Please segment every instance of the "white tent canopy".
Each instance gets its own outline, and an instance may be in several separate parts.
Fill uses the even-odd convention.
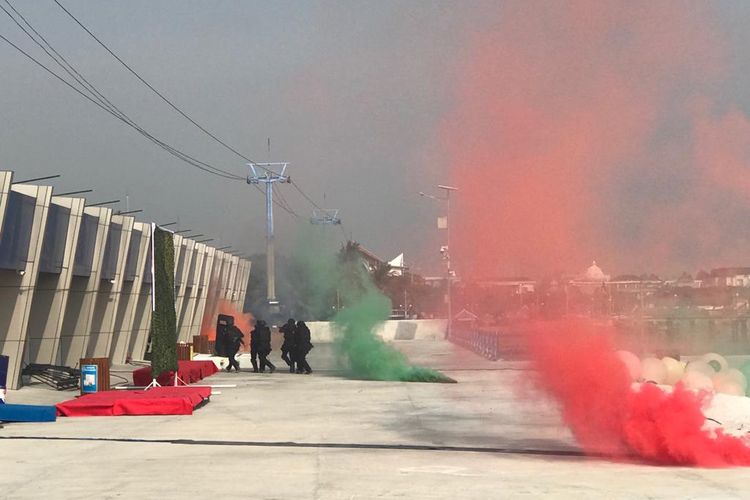
[[[404,261],[404,254],[400,253],[399,255],[390,261],[388,263],[391,268],[389,272],[389,276],[402,276],[405,268]]]

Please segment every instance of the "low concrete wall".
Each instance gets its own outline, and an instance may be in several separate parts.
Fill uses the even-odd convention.
[[[436,320],[389,320],[380,324],[375,333],[385,341],[414,340],[441,340],[445,338],[446,325],[446,320]],[[334,339],[333,322],[306,322],[311,331],[311,340],[314,345],[316,342],[323,343],[332,343]]]

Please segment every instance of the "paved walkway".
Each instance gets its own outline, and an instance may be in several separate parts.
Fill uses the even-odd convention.
[[[397,342],[412,361],[446,371],[459,384],[417,384],[347,380],[335,374],[331,346],[318,345],[309,358],[316,372],[310,376],[285,374],[220,373],[206,380],[215,383],[238,383],[238,388],[225,389],[192,416],[177,417],[63,418],[52,424],[14,424],[0,430],[0,437],[29,437],[34,439],[0,439],[3,461],[0,471],[0,498],[183,498],[209,495],[233,498],[353,499],[358,498],[536,498],[543,495],[559,498],[746,498],[750,491],[744,470],[716,470],[654,467],[582,457],[553,405],[531,398],[522,381],[526,373],[524,363],[508,361],[490,362],[445,342]],[[12,402],[51,402],[70,396],[35,386],[10,394]]]

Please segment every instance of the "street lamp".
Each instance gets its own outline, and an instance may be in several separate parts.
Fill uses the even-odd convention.
[[[440,252],[442,257],[446,264],[447,278],[447,327],[446,336],[450,339],[452,332],[452,283],[453,271],[451,265],[450,250],[451,246],[450,231],[450,223],[449,219],[450,213],[450,198],[451,192],[459,190],[455,187],[441,184],[436,187],[444,191],[444,196],[439,197],[421,192],[418,195],[440,201],[445,201],[447,205],[447,214],[443,222],[446,233],[447,245],[441,247]],[[441,221],[439,220],[438,228],[441,228]]]

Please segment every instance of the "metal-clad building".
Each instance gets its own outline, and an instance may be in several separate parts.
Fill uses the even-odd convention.
[[[22,367],[30,363],[77,366],[81,357],[108,357],[113,364],[122,364],[127,359],[143,359],[147,346],[151,315],[151,257],[149,249],[151,226],[126,215],[113,214],[111,209],[104,207],[87,207],[83,198],[54,196],[52,187],[12,183],[13,172],[0,170],[0,353],[10,356],[8,384],[12,390],[19,386]],[[217,297],[233,303],[238,310],[242,310],[251,266],[251,262],[202,243],[175,234],[175,290],[178,336],[180,341],[190,341],[200,330],[208,297]]]

